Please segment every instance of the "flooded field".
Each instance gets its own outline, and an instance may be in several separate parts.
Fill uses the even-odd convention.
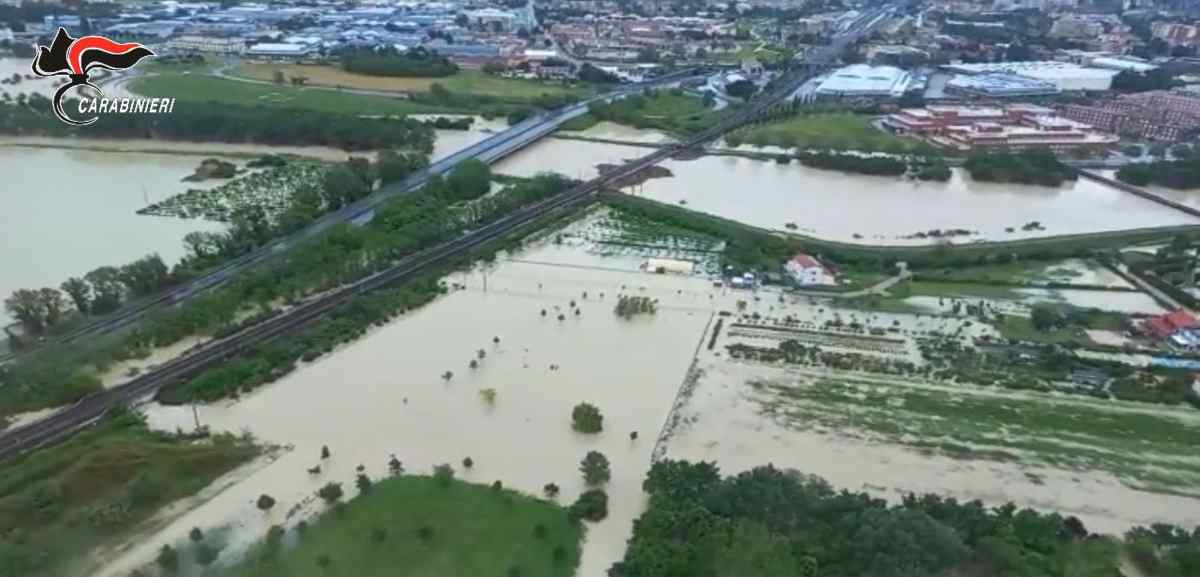
[[[462,288],[238,400],[195,407],[143,406],[154,428],[189,431],[198,423],[214,430],[248,434],[279,450],[162,519],[160,530],[132,539],[98,575],[121,576],[148,562],[164,543],[183,543],[190,528],[219,529],[228,544],[220,559],[231,560],[275,523],[290,526],[323,508],[314,491],[331,480],[350,488],[358,464],[372,477],[386,476],[388,456],[396,454],[408,472],[426,473],[439,463],[452,463],[461,478],[482,484],[494,481],[536,496],[549,481],[563,487],[559,502],[571,503],[583,489],[577,463],[589,449],[604,452],[612,462],[609,518],[589,525],[578,576],[601,575],[622,554],[634,520],[646,505],[640,486],[653,458],[714,460],[727,474],[768,463],[824,476],[840,488],[865,489],[894,498],[908,491],[932,491],[999,504],[1006,501],[1080,516],[1092,530],[1119,532],[1136,523],[1187,522],[1200,512],[1200,501],[1172,488],[1200,479],[1200,461],[1184,451],[1200,430],[1200,416],[1182,409],[939,383],[873,373],[766,364],[730,358],[724,346],[733,343],[768,346],[788,338],[829,351],[865,355],[883,362],[923,363],[917,339],[938,335],[970,340],[999,335],[992,327],[969,317],[900,314],[839,309],[831,301],[766,289],[754,292],[717,287],[704,274],[682,276],[640,273],[641,255],[607,252],[603,233],[604,211],[599,212],[495,263],[448,276],[445,282]],[[1032,415],[1049,409],[1074,424],[1101,410],[1134,418],[1164,418],[1162,438],[1146,438],[1132,454],[1127,444],[984,421],[978,424],[935,401],[990,413],[1020,401]],[[592,436],[571,431],[570,408],[582,401],[597,405],[605,416],[603,433]],[[613,313],[618,295],[645,296],[658,301],[657,313],[622,320]],[[1083,456],[1053,453],[1058,465],[1038,451],[1011,448],[1044,443],[1063,451],[1084,447]],[[267,514],[257,510],[253,502],[266,492],[280,503]],[[891,428],[861,417],[882,410]],[[1149,478],[1146,467],[1160,467],[1169,474]],[[329,445],[332,459],[319,460],[322,445]],[[457,465],[468,455],[475,463],[469,471]]]
[[[508,128],[507,122],[502,119],[496,119],[488,120],[481,117],[474,117],[475,120],[469,130],[436,130],[436,138],[433,152],[430,158],[431,162],[442,159],[457,151],[482,141],[491,136]],[[418,118],[444,116],[455,118],[455,115],[413,115]]]
[[[196,230],[221,230],[221,224],[137,215],[135,211],[152,202],[198,185],[179,180],[192,173],[202,157],[170,154],[121,153],[0,146],[0,163],[8,180],[0,190],[0,262],[4,263],[4,274],[0,276],[0,295],[7,297],[15,288],[57,286],[68,277],[83,274],[102,265],[120,265],[151,253],[158,252],[170,266],[184,254],[183,235]],[[8,317],[0,310],[0,321]]]
[[[966,500],[979,499],[993,506],[1007,502],[1079,516],[1092,531],[1119,533],[1133,525],[1157,522],[1192,523],[1200,511],[1200,496],[1187,494],[1200,464],[1181,439],[1200,436],[1200,416],[1191,408],[1145,407],[1131,402],[1117,405],[1062,395],[1028,394],[1000,389],[929,383],[890,376],[728,359],[722,348],[732,342],[749,342],[737,330],[719,338],[713,350],[701,350],[694,374],[695,384],[675,418],[678,423],[664,451],[668,458],[715,461],[727,475],[768,463],[822,476],[838,487],[868,491],[895,501],[908,492],[934,492]],[[1112,419],[1130,423],[1143,418],[1171,430],[1170,437],[1155,442],[1141,437],[1129,442],[1143,448],[1135,460],[1124,443],[1075,423]],[[1012,410],[1019,418],[1005,417]]]
[[[579,179],[589,179],[598,175],[597,164],[616,164],[643,156],[649,153],[651,149],[635,146],[573,140],[549,138],[540,141],[517,152],[498,163],[493,169],[498,173],[515,176],[529,176],[548,171],[560,173],[569,177]]]
[[[199,407],[199,421],[215,430],[248,431],[264,442],[288,446],[289,453],[175,521],[152,538],[142,539],[104,574],[125,576],[132,567],[149,560],[163,543],[184,539],[191,526],[212,527],[229,524],[234,549],[262,536],[270,524],[288,522],[285,512],[299,504],[298,518],[318,506],[313,491],[331,479],[353,486],[354,467],[362,463],[371,476],[386,475],[388,455],[395,453],[409,472],[429,472],[435,464],[473,458],[474,469],[457,473],[468,481],[487,483],[500,479],[506,486],[539,496],[543,485],[552,481],[562,486],[561,502],[571,503],[583,489],[577,463],[589,449],[602,451],[612,462],[609,518],[589,526],[580,575],[600,575],[621,555],[633,521],[645,505],[640,489],[658,433],[708,323],[719,291],[702,279],[643,274],[565,246],[549,246],[517,255],[517,259],[447,279],[466,287],[236,402]],[[574,433],[570,426],[571,407],[583,400],[597,405],[605,416],[603,433],[593,436]],[[661,299],[657,314],[622,321],[612,310],[622,292]],[[148,406],[152,425],[170,430],[193,428],[191,408]],[[264,491],[281,504],[265,517],[252,503]],[[305,471],[318,463],[321,446],[329,445],[333,456],[316,476]],[[494,403],[485,402],[479,391],[491,388],[497,393]],[[480,349],[485,355],[478,370],[467,367]],[[449,369],[455,376],[446,382],[441,375]]]
[[[661,164],[675,176],[650,180],[626,192],[776,230],[789,230],[830,240],[891,245],[1002,240],[1185,224],[1200,224],[1200,219],[1087,179],[1052,187],[974,182],[962,169],[955,169],[950,181],[941,183],[859,175],[808,168],[797,163],[785,164],[732,156],[707,156],[690,161],[669,160]],[[550,168],[578,179],[597,175],[596,164],[613,163],[646,155],[650,149],[636,146],[548,138],[499,163],[498,172],[525,177]],[[596,136],[631,141],[657,141],[661,134],[601,124],[593,128]],[[947,237],[927,234],[932,230],[966,229],[970,234]]]
[[[576,132],[565,132],[564,135],[572,135],[585,137],[633,142],[656,143],[675,142],[677,139],[663,132],[655,130],[643,130],[607,121],[602,121],[585,130]]]
[[[15,73],[20,76],[19,82],[0,84],[0,95],[9,94],[14,98],[19,94],[40,94],[48,97],[52,95],[56,88],[53,80],[34,76],[31,67],[31,59],[10,57],[0,57],[0,79],[11,79]],[[32,75],[34,78],[25,78]]]
[[[705,157],[692,161],[668,161],[664,164],[676,177],[648,181],[635,193],[668,203],[681,205],[766,228],[783,230],[793,223],[797,231],[827,239],[874,244],[923,244],[940,241],[936,238],[917,238],[912,235],[933,230],[965,229],[973,234],[954,237],[951,241],[1001,240],[1182,224],[1200,224],[1200,219],[1091,181],[1081,180],[1056,188],[973,182],[962,170],[956,170],[950,182],[937,183],[848,174],[735,157]],[[1041,227],[1022,228],[1036,221]]]

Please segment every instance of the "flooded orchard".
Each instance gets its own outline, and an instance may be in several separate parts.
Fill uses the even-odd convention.
[[[558,501],[570,504],[584,488],[578,468],[584,453],[597,449],[611,459],[613,479],[604,487],[611,497],[608,519],[589,525],[579,575],[600,575],[622,555],[632,522],[645,506],[641,488],[656,438],[711,316],[715,289],[704,279],[661,276],[608,268],[604,259],[552,244],[446,280],[466,287],[412,313],[238,401],[198,407],[199,422],[216,430],[249,431],[262,442],[288,446],[285,454],[150,537],[142,539],[104,573],[118,576],[151,559],[161,545],[186,538],[189,528],[231,525],[232,550],[262,536],[271,524],[291,523],[320,506],[313,492],[331,479],[351,487],[357,464],[374,477],[386,475],[389,455],[396,454],[408,472],[428,474],[436,463],[452,463],[462,479],[483,484],[499,480],[506,486],[539,496],[550,481],[563,488]],[[604,414],[604,432],[589,436],[571,430],[572,406],[584,401],[595,404]],[[194,427],[191,408],[148,406],[151,425],[170,430]],[[613,312],[620,294],[660,298],[657,314],[621,320]],[[281,505],[266,515],[254,508],[254,499],[263,492],[274,496]],[[319,458],[322,445],[328,445],[333,457],[323,463]],[[458,464],[469,455],[475,464],[465,471]],[[302,510],[290,521],[285,512],[299,504]],[[480,394],[494,388],[494,403]],[[320,474],[306,472],[319,463]],[[478,369],[467,366],[477,358]]]

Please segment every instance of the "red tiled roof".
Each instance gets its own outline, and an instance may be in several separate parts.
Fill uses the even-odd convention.
[[[822,267],[821,263],[811,256],[804,253],[798,253],[792,257],[791,261],[804,268]]]
[[[1162,316],[1147,318],[1142,324],[1143,331],[1159,338],[1166,338],[1176,329]]]
[[[1164,316],[1163,319],[1176,329],[1188,328],[1196,325],[1197,323],[1196,319],[1192,315],[1181,309],[1170,313]]]

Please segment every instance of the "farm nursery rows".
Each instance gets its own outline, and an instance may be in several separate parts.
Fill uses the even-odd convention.
[[[269,221],[276,222],[280,214],[290,206],[294,194],[320,181],[330,166],[319,162],[292,160],[283,165],[244,175],[210,189],[191,189],[139,210],[139,214],[185,218],[197,218],[228,223],[234,215],[252,209],[260,209]]]

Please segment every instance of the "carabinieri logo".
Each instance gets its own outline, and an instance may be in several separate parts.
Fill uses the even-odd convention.
[[[151,50],[136,42],[119,43],[102,36],[85,36],[77,39],[71,38],[65,30],[60,27],[49,48],[40,45],[32,65],[33,72],[42,77],[68,76],[70,82],[60,87],[53,96],[53,111],[60,120],[71,125],[89,125],[98,120],[97,116],[83,120],[70,118],[63,109],[62,101],[67,91],[75,87],[84,86],[90,87],[103,97],[103,91],[89,80],[89,71],[95,68],[122,70],[130,68],[143,58],[155,55]],[[136,99],[124,98],[114,99],[100,98],[92,99],[82,98],[80,102],[80,113],[168,112],[173,105],[173,99]]]

